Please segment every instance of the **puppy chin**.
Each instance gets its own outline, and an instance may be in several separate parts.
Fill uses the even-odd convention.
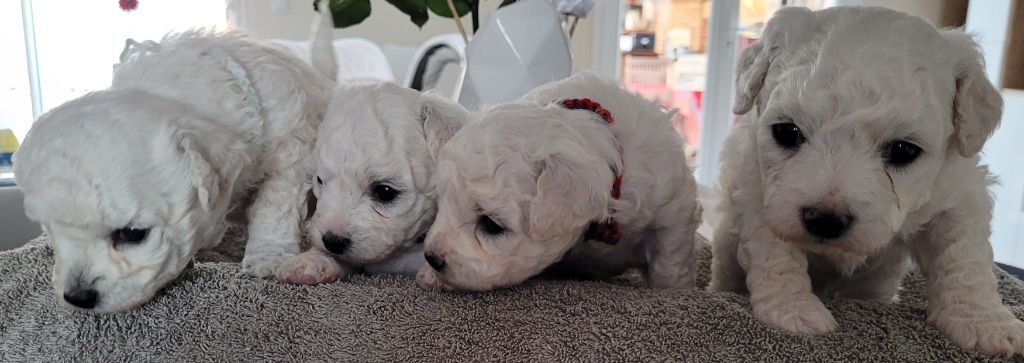
[[[451,266],[443,273],[439,273],[428,265],[424,265],[418,272],[416,278],[417,285],[421,288],[430,291],[452,291],[475,292],[485,292],[504,287],[514,285],[515,283],[507,283],[503,285],[488,283],[478,279],[466,278],[459,279],[460,276],[467,276],[467,274],[455,275],[459,271],[453,271]]]
[[[320,248],[321,250],[326,252],[329,255],[334,256],[338,259],[347,264],[360,266],[379,263],[385,261],[390,254],[387,254],[379,256],[365,256],[347,251],[341,254],[335,254]]]
[[[425,290],[432,291],[450,290],[441,280],[436,271],[429,266],[423,266],[417,273],[415,281],[416,281],[417,286]]]
[[[90,311],[102,314],[116,313],[129,310],[133,310],[146,303],[153,297],[151,295],[150,297],[134,299],[113,304],[109,306],[105,305],[98,306]]]
[[[415,238],[410,240],[398,242],[390,241],[386,242],[382,241],[372,242],[367,242],[370,244],[387,245],[387,249],[370,255],[361,254],[356,251],[352,251],[339,256],[342,261],[356,265],[367,265],[383,263],[388,261],[400,255],[407,250],[414,246],[419,239]]]

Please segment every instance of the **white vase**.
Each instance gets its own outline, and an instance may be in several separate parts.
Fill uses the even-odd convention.
[[[478,109],[482,105],[512,101],[541,84],[566,78],[571,74],[572,64],[568,35],[562,26],[560,15],[547,0],[522,0],[494,11],[480,28],[465,48],[466,66],[463,72],[458,102],[470,109]]]

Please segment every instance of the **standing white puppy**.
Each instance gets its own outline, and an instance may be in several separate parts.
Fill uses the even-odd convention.
[[[747,115],[726,141],[721,183],[724,190],[723,221],[715,233],[712,291],[749,291],[754,315],[766,323],[799,334],[823,334],[835,330],[837,323],[818,297],[892,301],[913,260],[928,279],[928,320],[960,347],[998,354],[1024,353],[1024,324],[1000,304],[993,272],[992,251],[988,241],[992,202],[987,189],[992,180],[977,155],[1000,120],[1002,102],[998,92],[986,78],[982,58],[975,43],[961,31],[939,31],[920,18],[880,8],[837,8],[816,12],[788,7],[778,12],[766,27],[763,39],[742,52],[738,66],[735,113]]]
[[[310,173],[305,163],[315,141],[315,129],[322,119],[331,83],[298,59],[236,35],[192,32],[166,38],[163,42],[129,43],[116,68],[112,87],[69,102],[45,114],[34,125],[16,156],[16,179],[24,192],[26,214],[43,225],[55,250],[54,286],[59,297],[75,307],[103,312],[129,309],[145,302],[180,273],[198,250],[216,245],[223,235],[228,211],[248,209],[248,242],[242,266],[245,272],[257,277],[271,276],[283,259],[299,252],[300,212]]]
[[[695,182],[683,158],[681,138],[672,130],[669,112],[594,75],[587,73],[541,87],[525,96],[522,101],[498,106],[484,112],[478,121],[466,124],[442,147],[438,160],[439,213],[426,238],[427,264],[416,277],[420,286],[429,289],[453,289],[483,291],[517,284],[549,268],[574,277],[602,278],[616,275],[631,267],[642,268],[649,286],[668,288],[695,288],[694,238],[699,219]]]

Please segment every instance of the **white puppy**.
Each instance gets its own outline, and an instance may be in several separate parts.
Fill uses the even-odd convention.
[[[467,118],[469,114],[458,104],[389,83],[368,85],[344,86],[335,90],[323,123],[320,127],[314,158],[316,174],[313,190],[317,199],[316,208],[309,225],[310,250],[292,258],[281,267],[278,277],[284,282],[310,284],[331,282],[344,277],[357,266],[371,273],[389,273],[414,274],[424,262],[422,241],[436,214],[435,165],[431,150],[438,145],[433,135],[455,132],[447,129],[435,130],[430,127],[446,127],[452,123],[434,121],[436,117]]]
[[[435,135],[452,133],[456,130],[431,128],[449,126],[454,124],[430,120],[445,116],[457,119],[466,119],[469,113],[458,104],[389,83],[370,83],[342,85],[334,90],[323,122],[319,128],[314,154],[315,182],[312,189],[317,207],[308,225],[310,250],[286,260],[276,273],[281,281],[299,284],[333,283],[359,267],[370,273],[414,274],[424,263],[422,241],[436,213],[435,163],[430,149],[440,147]],[[332,46],[333,22],[330,12],[324,11],[319,18],[312,46],[314,68],[332,80],[337,77],[336,60]]]
[[[438,158],[439,212],[426,240],[427,264],[416,277],[423,288],[483,291],[517,284],[549,268],[578,278],[608,278],[633,267],[643,268],[648,286],[670,288],[693,288],[695,284],[694,232],[700,220],[695,183],[683,157],[681,138],[673,131],[668,113],[655,104],[630,93],[592,74],[586,73],[541,87],[525,96],[522,101],[498,106],[484,112],[478,121],[464,125],[443,147]],[[614,232],[616,225],[621,238],[589,239],[602,229]],[[590,109],[568,109],[561,101],[574,99],[568,107]]]
[[[987,189],[992,180],[977,155],[1000,120],[1002,102],[998,92],[985,77],[982,58],[970,37],[958,31],[939,31],[922,19],[882,8],[837,8],[816,12],[788,7],[778,12],[766,27],[763,39],[742,52],[737,71],[736,113],[747,115],[726,141],[721,182],[724,192],[723,221],[715,233],[712,291],[749,291],[755,317],[787,331],[803,334],[825,334],[838,325],[818,297],[892,301],[912,260],[928,279],[928,320],[960,347],[998,354],[1024,353],[1024,325],[1000,303],[993,271],[992,251],[988,241],[992,202]]]
[[[253,276],[271,276],[283,259],[298,252],[302,201],[311,173],[306,166],[326,104],[330,82],[296,58],[233,34],[217,35],[193,32],[166,38],[162,43],[129,43],[115,72],[112,87],[69,102],[43,115],[33,127],[16,156],[16,178],[24,192],[26,214],[43,225],[55,248],[54,286],[59,297],[77,307],[102,312],[125,310],[145,302],[184,269],[197,250],[218,244],[225,229],[225,216],[233,209],[243,212],[248,198],[249,239],[243,263],[244,271]]]

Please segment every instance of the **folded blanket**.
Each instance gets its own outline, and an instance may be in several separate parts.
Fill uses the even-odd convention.
[[[821,337],[802,337],[787,334],[755,321],[745,296],[699,291],[665,291],[638,287],[636,276],[626,276],[607,282],[532,280],[522,286],[483,294],[437,293],[418,290],[411,277],[356,275],[343,282],[319,286],[290,286],[273,281],[252,279],[240,273],[239,262],[243,238],[236,228],[217,251],[202,254],[196,264],[149,303],[131,312],[103,315],[74,311],[57,303],[50,282],[52,255],[44,236],[17,250],[0,253],[0,361],[387,361],[662,361],[958,361],[994,359],[960,350],[925,322],[924,282],[918,273],[908,277],[899,303],[891,304],[841,300],[826,303],[841,326],[837,332]],[[1024,316],[1024,285],[997,268],[1001,294],[1016,315]],[[709,252],[702,254],[699,284],[707,285]]]

